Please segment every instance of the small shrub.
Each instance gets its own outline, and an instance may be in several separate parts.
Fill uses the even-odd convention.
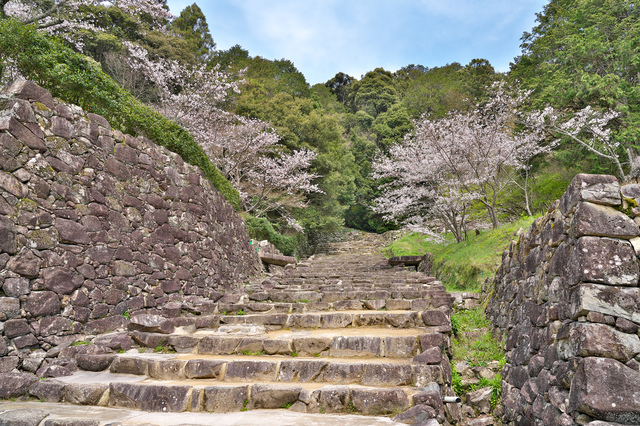
[[[267,240],[273,244],[277,249],[285,255],[290,256],[294,254],[297,244],[297,240],[296,236],[286,236],[279,233],[271,222],[265,218],[250,217],[246,219],[247,228],[250,238],[257,240]]]

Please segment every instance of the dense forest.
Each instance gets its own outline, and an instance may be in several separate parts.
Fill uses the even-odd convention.
[[[339,72],[326,83],[310,86],[291,61],[256,57],[239,45],[219,51],[201,10],[195,2],[173,17],[162,0],[133,0],[114,3],[39,0],[35,1],[1,1],[0,64],[3,84],[19,76],[33,79],[64,100],[103,115],[126,132],[145,135],[179,153],[187,161],[197,164],[246,218],[252,236],[274,240],[285,254],[303,253],[307,246],[344,227],[379,232],[409,225],[439,234],[443,229],[464,240],[467,230],[540,213],[562,194],[575,173],[606,173],[629,179],[637,178],[634,163],[639,142],[640,100],[640,7],[629,0],[551,0],[537,16],[537,25],[522,36],[522,54],[513,60],[509,73],[497,73],[487,59],[475,59],[467,64],[453,63],[439,67],[409,64],[394,72],[378,68],[358,77]]]

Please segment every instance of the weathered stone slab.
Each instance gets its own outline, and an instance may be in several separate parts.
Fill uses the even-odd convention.
[[[292,404],[297,401],[302,388],[295,386],[280,386],[260,384],[256,384],[251,387],[251,392],[250,399],[247,409],[267,409],[284,408]]]
[[[17,231],[14,223],[7,218],[0,216],[0,253],[4,253],[13,254],[17,253],[16,237]]]
[[[277,363],[269,361],[254,361],[232,361],[227,364],[224,380],[234,382],[273,381],[276,379],[277,367]]]
[[[348,386],[326,386],[312,392],[312,399],[316,399],[318,404],[317,411],[329,413],[343,413],[347,411],[350,400],[350,392]]]
[[[221,360],[206,360],[194,359],[187,362],[184,368],[184,374],[186,379],[208,379],[206,378],[219,379],[222,377],[223,368],[226,364],[226,362]]]
[[[289,264],[296,264],[298,260],[294,257],[290,256],[286,256],[268,253],[259,252],[259,257],[264,263],[277,265],[281,266],[285,266]]]
[[[437,415],[436,411],[432,407],[425,405],[416,405],[403,413],[397,415],[392,418],[393,421],[396,422],[408,424],[418,424],[423,425],[430,419],[435,419]],[[436,420],[434,424],[439,424]]]
[[[329,353],[331,357],[376,357],[382,354],[382,338],[374,336],[338,336],[334,337],[330,347]]]
[[[110,367],[117,355],[115,354],[94,355],[92,354],[81,354],[76,357],[78,367],[84,370],[89,371],[101,371],[105,370]]]
[[[104,394],[108,390],[109,386],[108,384],[67,384],[64,389],[64,400],[69,403],[81,405],[98,405]]]
[[[79,223],[69,220],[58,218],[55,225],[60,237],[60,241],[64,243],[81,244],[89,244],[91,240],[85,228]]]
[[[84,328],[85,332],[91,334],[101,334],[118,330],[126,328],[128,324],[128,320],[124,316],[116,315],[91,321],[86,324]]]
[[[32,101],[40,102],[50,109],[54,108],[53,98],[47,90],[39,86],[32,81],[26,80],[16,80],[11,85],[6,92],[15,95],[16,98]]]
[[[415,355],[418,350],[418,344],[416,336],[388,336],[384,338],[385,352],[385,357],[390,358],[409,358]]]
[[[119,356],[115,359],[114,359],[110,367],[110,372],[113,373],[140,375],[146,376],[148,372],[148,368],[149,360],[142,358],[122,356]]]
[[[416,324],[419,320],[416,312],[405,312],[403,313],[386,313],[385,318],[388,325],[395,328],[412,328],[416,326],[422,324]]]
[[[204,390],[204,410],[206,411],[219,413],[232,412],[237,412],[245,408],[248,402],[249,390],[249,386],[217,386],[213,387],[206,387]]]
[[[291,314],[289,318],[288,324],[290,328],[316,328],[320,327],[321,323],[320,321],[321,319],[320,315],[310,314]]]
[[[436,383],[443,385],[445,380],[444,375],[443,368],[439,365],[417,364],[412,364],[412,377],[413,385],[417,387],[423,387],[427,386],[432,383]]]
[[[155,412],[183,412],[188,408],[189,398],[191,387],[174,385],[173,386],[137,384],[135,383],[110,383],[110,389],[109,406],[114,407],[134,409]]]
[[[422,256],[398,256],[389,258],[388,264],[392,266],[402,265],[407,266],[415,266],[419,264],[424,260],[426,255]]]
[[[167,346],[170,337],[169,335],[152,333],[132,332],[131,335],[134,341],[143,346],[151,348],[155,348],[159,346]]]
[[[354,325],[359,327],[363,327],[384,326],[386,322],[386,316],[384,312],[374,312],[370,313],[355,314],[353,321]]]
[[[352,324],[353,317],[351,314],[341,313],[329,313],[320,315],[321,323],[321,327],[326,329],[335,328],[344,328]]]
[[[18,397],[24,395],[29,387],[39,379],[34,374],[20,373],[0,373],[0,398],[7,398]]]
[[[558,341],[557,346],[558,354],[561,358],[568,359],[576,356],[587,357],[606,357],[626,362],[640,353],[640,338],[636,335],[620,332],[609,326],[604,324],[580,323],[573,323],[561,329],[558,333]]]
[[[576,319],[581,316],[586,316],[590,312],[594,312],[602,314],[626,319],[640,324],[640,288],[623,288],[605,285],[588,284],[582,283],[573,294],[572,298],[571,311],[572,317]]]
[[[149,377],[160,380],[180,380],[184,378],[184,369],[187,362],[186,360],[151,360],[148,365],[148,373]]]
[[[24,309],[34,317],[53,315],[59,314],[61,309],[61,303],[57,293],[50,291],[45,291],[41,292],[33,292],[27,296],[27,298]]]
[[[66,295],[70,294],[84,283],[84,278],[81,276],[65,267],[55,267],[53,268],[47,268],[42,271],[42,275],[46,289],[54,292],[60,295]]]
[[[604,358],[591,357],[583,360],[574,376],[569,397],[569,412],[576,411],[587,414],[597,419],[624,424],[640,424],[640,373],[615,360]]]
[[[169,334],[174,332],[175,328],[171,322],[166,318],[160,315],[142,314],[140,315],[132,316],[128,325],[129,330],[145,332]]]
[[[386,387],[411,385],[411,381],[412,369],[411,365],[393,364],[381,364],[375,363],[367,366],[365,375],[362,380],[361,384],[365,386],[382,386]]]
[[[389,310],[410,310],[412,306],[412,302],[411,300],[399,299],[389,299],[387,300],[386,301],[386,308]]]
[[[48,412],[43,410],[31,409],[16,409],[14,410],[10,410],[0,413],[0,425],[7,426],[38,426],[44,418],[48,416]]]
[[[578,238],[584,236],[598,236],[615,238],[630,239],[636,237],[640,234],[640,229],[636,223],[625,214],[611,207],[584,202],[577,205],[577,207],[570,224],[570,235],[574,238]]]
[[[300,356],[313,356],[316,354],[320,354],[325,351],[329,349],[332,344],[332,338],[328,337],[301,337],[299,338],[294,338],[293,344],[295,351]]]
[[[28,394],[45,402],[60,402],[63,400],[65,384],[55,380],[38,380],[28,389]]]
[[[430,310],[421,312],[421,317],[426,327],[439,326],[450,326],[451,324],[450,318],[446,314],[445,312],[438,310]]]
[[[351,389],[351,398],[353,405],[357,411],[365,415],[383,415],[399,411],[404,411],[409,408],[410,404],[409,400],[405,392],[399,389],[380,390],[366,389]]]
[[[578,203],[583,201],[612,206],[617,206],[621,205],[620,186],[616,178],[610,175],[600,175],[578,174],[574,178],[567,190],[560,200],[559,208],[565,217],[571,212]]]
[[[359,384],[361,383],[366,371],[366,364],[356,363],[333,362],[326,366],[324,373],[323,382],[337,383],[342,384]]]
[[[316,381],[317,378],[322,375],[324,369],[328,362],[328,361],[286,360],[285,360],[280,362],[280,369],[278,375],[278,381],[283,382],[302,382],[300,383]]]
[[[588,282],[602,284],[626,286],[636,286],[638,282],[639,268],[634,249],[630,243],[617,239],[590,237],[583,237],[578,239],[567,261],[566,268],[566,279],[571,286],[581,282]]]
[[[266,353],[270,355],[278,354],[279,355],[289,355],[293,351],[291,341],[283,339],[269,339],[263,341],[263,348]]]
[[[436,346],[427,349],[423,352],[415,357],[414,356],[413,362],[423,364],[440,364],[443,358],[442,355],[442,349]]]
[[[203,354],[226,355],[233,354],[243,338],[239,337],[233,336],[207,336],[200,340],[198,344],[198,353]]]

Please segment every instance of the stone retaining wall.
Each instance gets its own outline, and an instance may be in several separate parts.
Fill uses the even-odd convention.
[[[487,310],[497,332],[503,336],[507,355],[507,364],[503,372],[504,421],[509,424],[528,425],[582,425],[597,420],[626,424],[640,424],[640,340],[638,334],[640,319],[640,291],[638,287],[639,271],[637,254],[640,248],[640,207],[640,185],[621,186],[613,176],[599,175],[577,175],[564,195],[543,217],[536,219],[532,226],[503,255],[503,261],[495,279]]]
[[[84,332],[98,333],[125,326],[128,316],[140,311],[160,314],[168,302],[180,303],[191,298],[220,298],[222,292],[260,271],[260,263],[255,249],[251,247],[244,222],[197,168],[183,162],[180,157],[142,137],[135,138],[112,129],[104,118],[53,99],[47,91],[30,82],[14,83],[1,100],[0,125],[0,312],[0,356],[29,348],[48,349],[69,340],[68,335]],[[0,370],[10,369],[9,357],[0,358]]]

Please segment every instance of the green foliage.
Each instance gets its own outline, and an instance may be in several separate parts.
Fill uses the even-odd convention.
[[[494,361],[501,362],[504,358],[504,354],[499,343],[494,337],[490,331],[491,325],[489,321],[485,316],[482,308],[478,307],[470,310],[466,310],[455,312],[451,317],[456,317],[459,324],[459,336],[454,340],[453,351],[453,357],[457,360],[464,360],[471,366],[484,366],[488,363]]]
[[[78,341],[73,342],[70,346],[75,346],[90,345],[91,343],[87,341],[80,340]]]
[[[387,256],[422,255],[430,251],[434,256],[434,262],[433,267],[435,276],[451,291],[464,291],[479,292],[485,279],[492,277],[500,264],[502,253],[512,240],[517,239],[516,234],[520,228],[528,229],[533,221],[533,218],[526,217],[511,223],[500,226],[496,229],[481,230],[479,236],[471,231],[468,240],[457,243],[448,243],[442,244],[431,241],[423,234],[415,233],[396,240],[387,249]]]
[[[613,109],[621,114],[613,126],[613,139],[622,143],[620,154],[624,156],[623,147],[638,147],[640,144],[640,90],[638,83],[640,64],[637,53],[640,42],[640,10],[635,2],[628,0],[551,0],[538,15],[538,23],[530,33],[524,33],[522,40],[523,53],[512,66],[509,78],[520,81],[523,86],[534,90],[533,106],[538,107],[548,104],[565,111],[574,111],[589,105],[597,109]],[[575,144],[567,143],[559,149],[568,150],[573,163],[583,163],[582,173],[592,172],[601,166],[602,161]]]
[[[199,60],[206,60],[215,48],[215,44],[209,30],[205,15],[195,2],[191,5],[186,7],[172,23],[171,28],[174,32],[182,38],[187,41],[191,49]]]
[[[273,224],[267,218],[248,217],[246,221],[249,237],[256,240],[267,240],[271,243],[281,252],[285,255],[290,256],[294,254],[297,244],[297,240],[296,236],[286,236],[281,234],[275,229]]]
[[[462,382],[462,378],[460,374],[457,370],[453,361],[452,360],[450,364],[452,372],[452,388],[456,396],[461,396],[465,394],[465,390]]]
[[[453,335],[457,337],[459,336],[460,326],[461,326],[460,322],[460,318],[455,313],[451,315],[451,319],[452,331]]]
[[[67,102],[76,104],[88,111],[104,116],[114,128],[133,135],[142,135],[178,154],[187,162],[199,167],[213,184],[236,209],[240,208],[240,200],[238,192],[219,172],[210,161],[202,149],[188,132],[174,122],[168,120],[151,108],[139,102],[102,71],[99,65],[87,57],[77,53],[37,31],[31,26],[26,26],[13,19],[0,20],[0,59],[4,65],[9,61],[15,64],[23,75],[49,90],[53,96],[58,97]]]
[[[351,85],[350,99],[354,111],[362,110],[373,117],[388,110],[397,101],[397,92],[393,81],[393,77],[391,73],[381,68],[377,68],[367,73],[361,80],[354,83]]]

